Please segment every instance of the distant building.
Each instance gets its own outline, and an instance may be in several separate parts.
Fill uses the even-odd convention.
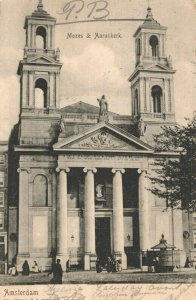
[[[12,132],[10,143],[9,196],[10,201],[9,220],[9,262],[16,256],[18,267],[27,259],[31,265],[35,259],[44,270],[50,269],[53,256],[60,257],[64,270],[68,259],[71,265],[86,270],[94,270],[97,257],[104,263],[111,254],[122,260],[123,268],[143,266],[142,258],[148,249],[155,245],[163,233],[169,244],[174,244],[180,253],[180,265],[184,264],[186,256],[183,243],[183,234],[182,211],[174,211],[174,219],[170,210],[165,210],[167,202],[154,196],[146,189],[150,183],[146,177],[146,173],[152,172],[154,159],[161,156],[176,157],[176,154],[156,153],[153,148],[153,135],[159,133],[162,125],[175,125],[173,82],[174,71],[171,62],[166,53],[166,29],[153,19],[151,8],[148,8],[146,20],[137,30],[134,36],[136,45],[136,64],[134,72],[130,77],[132,116],[124,116],[107,111],[107,95],[99,99],[100,108],[81,102],[60,109],[59,98],[60,73],[61,67],[59,50],[55,50],[54,37],[56,20],[45,11],[40,0],[36,11],[25,19],[26,41],[23,58],[19,64],[18,73],[20,77],[21,91],[20,113],[19,122]]]
[[[7,229],[8,222],[7,218],[8,218],[7,198],[8,194],[8,142],[6,142],[0,141],[0,273],[2,274],[6,272],[7,268],[7,233],[8,227]]]

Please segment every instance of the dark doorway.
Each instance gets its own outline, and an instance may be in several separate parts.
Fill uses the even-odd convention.
[[[5,274],[5,260],[4,262],[5,256],[5,246],[4,244],[0,244],[0,274]]]
[[[96,253],[98,258],[99,258],[101,265],[105,265],[107,261],[107,257],[111,255],[110,235],[110,218],[108,217],[100,217],[95,219],[95,224],[96,242]]]

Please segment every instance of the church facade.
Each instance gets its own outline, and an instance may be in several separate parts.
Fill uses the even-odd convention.
[[[153,134],[160,132],[162,125],[175,125],[173,82],[174,71],[171,60],[166,53],[166,27],[161,26],[152,16],[152,10],[148,8],[146,19],[134,34],[136,49],[136,63],[134,71],[130,77],[132,116],[124,116],[110,112],[107,108],[107,97],[103,96],[99,101],[100,108],[81,102],[60,109],[59,96],[60,74],[62,65],[60,61],[60,51],[55,49],[54,37],[56,20],[45,11],[40,0],[37,9],[25,19],[26,42],[23,59],[19,63],[18,72],[21,88],[20,114],[19,121],[12,133],[10,142],[13,160],[9,188],[9,235],[14,233],[16,238],[8,243],[8,258],[10,262],[15,257],[19,268],[26,258],[31,265],[35,259],[44,270],[50,269],[53,256],[59,258],[65,270],[67,261],[78,269],[90,270],[94,269],[97,258],[104,263],[108,256],[112,255],[121,260],[123,269],[142,266],[142,257],[151,247],[155,245],[163,233],[169,244],[174,244],[180,253],[181,265],[186,261],[183,240],[183,223],[182,212],[166,210],[166,201],[157,198],[148,190],[150,183],[147,175],[154,171],[153,161],[159,157],[177,157],[175,153],[156,153],[153,147]],[[42,45],[38,47],[38,41],[42,40]],[[41,92],[42,98],[38,101]]]

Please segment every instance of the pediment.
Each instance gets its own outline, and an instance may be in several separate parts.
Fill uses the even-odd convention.
[[[108,123],[100,124],[94,126],[90,129],[85,132],[66,139],[58,143],[53,146],[54,150],[64,150],[95,151],[101,151],[108,152],[112,151],[119,152],[128,151],[132,152],[139,151],[143,152],[144,151],[152,151],[152,147],[143,142],[137,138],[118,128]]]
[[[56,65],[56,61],[50,58],[43,55],[41,56],[37,56],[27,61],[30,63],[33,63],[38,64],[36,63],[42,64],[40,63],[47,64],[53,64],[55,63]]]
[[[148,70],[155,71],[164,71],[162,70],[167,71],[171,71],[171,69],[166,66],[160,65],[162,64],[158,64],[154,65],[154,64],[150,66],[146,69]]]

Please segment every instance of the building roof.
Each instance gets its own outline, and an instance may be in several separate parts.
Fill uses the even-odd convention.
[[[141,29],[152,29],[165,30],[168,28],[159,24],[153,17],[152,11],[150,7],[148,7],[147,12],[146,19],[143,24],[139,26],[134,35],[134,37],[136,37],[138,33]]]
[[[94,114],[98,115],[99,113],[99,107],[86,103],[82,101],[80,101],[74,104],[70,105],[69,105],[63,108],[61,108],[61,111],[62,115],[68,113],[88,114]],[[114,113],[109,111],[108,114],[110,115],[114,115],[118,116],[119,114]]]
[[[27,18],[31,17],[36,18],[44,18],[56,20],[55,18],[51,17],[49,13],[43,9],[43,5],[42,0],[38,0],[38,3],[37,8],[32,14],[32,15],[27,17]]]

